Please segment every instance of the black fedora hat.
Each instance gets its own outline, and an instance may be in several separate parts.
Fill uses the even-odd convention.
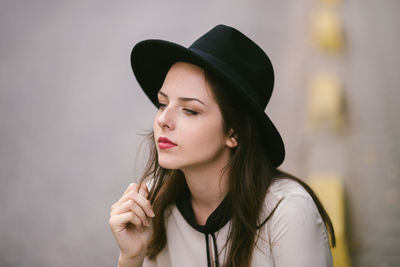
[[[188,48],[169,41],[154,39],[144,40],[135,45],[131,54],[131,63],[134,74],[138,82],[151,101],[157,106],[157,94],[162,85],[168,71],[175,62],[182,61],[197,65],[210,72],[227,84],[234,94],[239,94],[250,110],[260,121],[260,126],[265,142],[267,153],[275,167],[279,166],[283,161],[285,154],[284,144],[280,135],[275,126],[264,111],[272,94],[274,83],[274,73],[272,65],[268,57],[260,47],[239,31],[226,25],[217,25],[199,38]]]

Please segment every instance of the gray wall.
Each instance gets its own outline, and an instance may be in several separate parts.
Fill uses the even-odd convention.
[[[119,253],[108,227],[109,208],[129,183],[137,178],[142,168],[145,149],[138,150],[142,137],[137,134],[151,128],[155,110],[138,87],[129,66],[129,55],[134,43],[146,38],[163,38],[186,45],[216,24],[223,23],[237,27],[261,45],[269,53],[276,70],[276,88],[267,111],[281,132],[287,146],[287,156],[282,168],[304,178],[316,171],[335,171],[341,174],[345,182],[348,205],[349,240],[354,266],[398,266],[400,262],[400,199],[400,160],[398,92],[400,59],[398,51],[400,36],[398,29],[400,5],[398,1],[349,0],[342,3],[339,10],[344,22],[347,37],[346,54],[334,60],[343,78],[349,122],[346,132],[341,136],[312,135],[306,125],[306,77],[325,60],[314,52],[309,36],[309,16],[317,2],[312,0],[270,1],[263,0],[240,1],[126,1],[59,1],[41,0],[35,1],[1,0],[0,8],[0,266],[114,266]]]

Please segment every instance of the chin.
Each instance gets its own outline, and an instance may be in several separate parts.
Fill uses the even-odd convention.
[[[161,167],[165,169],[174,170],[179,169],[179,167],[176,163],[176,161],[169,161],[165,159],[163,159],[159,157],[158,159],[158,163]]]

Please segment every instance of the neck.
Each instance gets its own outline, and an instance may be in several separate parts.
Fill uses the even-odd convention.
[[[229,174],[228,171],[222,174],[222,170],[228,162],[227,160],[223,160],[219,161],[215,161],[204,166],[196,168],[182,170],[185,176],[186,181],[191,194],[191,202],[195,217],[199,225],[204,225],[209,216],[218,206],[223,200],[229,190],[228,185],[228,178]],[[229,160],[229,155],[227,159]]]

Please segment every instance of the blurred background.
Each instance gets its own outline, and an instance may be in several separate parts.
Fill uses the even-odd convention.
[[[140,175],[146,156],[146,146],[140,147],[143,137],[138,134],[152,128],[152,121],[156,111],[139,87],[131,71],[129,57],[134,43],[147,38],[165,39],[188,46],[197,38],[217,24],[223,23],[237,28],[259,44],[272,59],[276,75],[275,90],[267,110],[285,141],[287,153],[285,161],[281,168],[305,180],[337,180],[339,191],[327,193],[333,195],[333,217],[344,227],[340,234],[345,247],[346,266],[375,267],[400,266],[400,130],[399,109],[400,59],[398,48],[400,44],[400,2],[395,0],[293,0],[281,1],[263,0],[235,1],[231,0],[211,1],[135,1],[73,0],[69,1],[39,0],[1,0],[0,8],[0,266],[116,266],[119,251],[108,226],[109,208],[120,197],[126,186]]]

